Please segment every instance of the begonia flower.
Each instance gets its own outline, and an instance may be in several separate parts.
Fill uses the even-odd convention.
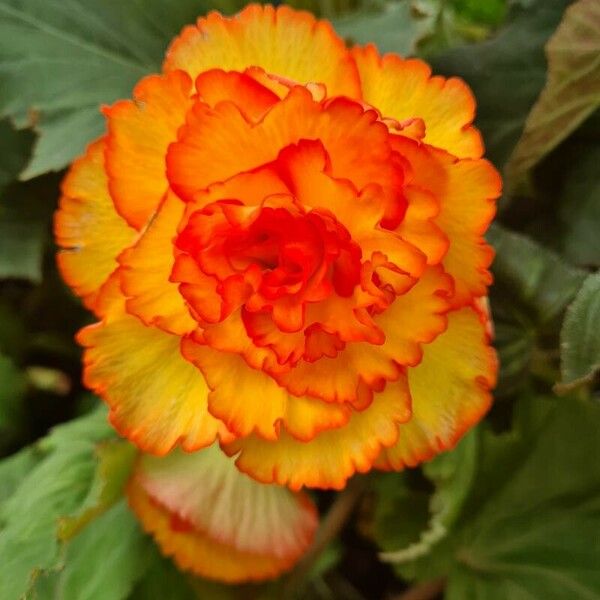
[[[214,12],[185,28],[168,49],[162,73],[140,80],[129,99],[105,108],[107,131],[70,167],[55,224],[61,274],[100,321],[78,333],[84,349],[84,382],[107,402],[115,429],[145,452],[163,456],[176,447],[190,453],[217,443],[242,471],[259,482],[301,487],[342,488],[353,473],[413,466],[453,446],[487,411],[498,368],[490,340],[490,317],[485,308],[493,252],[484,239],[502,186],[497,172],[485,158],[480,134],[474,126],[475,98],[463,80],[434,76],[424,61],[379,54],[373,45],[348,49],[327,22],[291,8],[252,5],[230,19]]]

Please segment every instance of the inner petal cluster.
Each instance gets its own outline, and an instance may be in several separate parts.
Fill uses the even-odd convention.
[[[173,279],[181,283],[181,292],[202,322],[220,322],[240,307],[248,324],[259,313],[269,316],[282,332],[293,333],[305,328],[305,304],[327,300],[332,294],[349,297],[360,280],[361,264],[361,248],[351,240],[348,230],[330,214],[313,210],[306,212],[295,204],[292,196],[272,196],[266,198],[262,206],[244,206],[240,200],[225,200],[214,203],[192,214],[174,243],[178,253]],[[214,307],[221,304],[218,316]],[[213,294],[205,293],[208,288],[214,290]]]
[[[312,377],[319,361],[349,354],[348,345],[384,346],[387,332],[376,320],[392,305],[397,297],[409,293],[427,267],[427,256],[420,248],[404,239],[399,230],[407,215],[406,185],[411,168],[394,148],[393,139],[401,129],[396,123],[393,133],[372,109],[346,99],[315,98],[305,87],[289,83],[275,100],[265,92],[259,95],[259,106],[252,106],[252,96],[234,93],[236,86],[248,87],[249,74],[222,73],[225,84],[213,107],[200,95],[167,158],[173,185],[185,191],[186,206],[173,241],[174,262],[169,278],[175,284],[199,327],[188,336],[194,343],[242,356],[249,368],[260,370],[288,393],[299,397],[307,394],[328,402],[349,401],[361,409],[370,404],[373,392],[402,375],[402,361],[389,350],[370,360],[370,373],[360,374],[365,366],[350,365],[342,389],[317,391],[300,385],[300,380]],[[213,127],[223,114],[237,114],[240,120],[224,119],[216,132],[223,138],[225,130],[252,145],[243,172],[207,183],[201,162],[190,162],[195,152],[203,154],[205,149],[195,144],[197,131]],[[215,147],[211,160],[229,160],[226,149]],[[429,214],[421,217],[423,229],[428,227]],[[291,121],[289,112],[292,108],[301,114]],[[252,89],[261,84],[252,79]],[[357,145],[366,140],[368,147]]]

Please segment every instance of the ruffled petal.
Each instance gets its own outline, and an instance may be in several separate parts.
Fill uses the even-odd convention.
[[[284,99],[273,106],[258,124],[248,122],[235,98],[212,107],[197,101],[187,115],[185,126],[180,130],[178,141],[170,147],[167,156],[167,174],[172,187],[182,198],[189,200],[213,183],[226,180],[241,172],[250,171],[276,160],[282,150],[305,139],[319,139],[329,157],[328,171],[331,176],[351,180],[360,191],[369,184],[378,183],[390,197],[397,193],[402,183],[402,174],[391,161],[392,155],[386,126],[378,120],[375,112],[345,98],[340,98],[325,104],[316,102],[307,88],[294,86]]]
[[[292,436],[303,441],[308,441],[321,431],[340,427],[346,424],[351,416],[349,407],[326,404],[315,398],[290,396],[286,389],[279,386],[277,382],[263,371],[251,368],[240,354],[219,351],[205,345],[199,344],[190,338],[185,338],[182,343],[182,351],[185,357],[202,371],[211,390],[208,399],[209,412],[219,419],[237,436],[246,436],[254,433],[261,438],[274,441],[280,437],[280,427],[282,423]]]
[[[403,220],[395,230],[398,235],[418,249],[426,256],[428,265],[439,264],[448,251],[450,244],[448,237],[435,221],[441,210],[440,203],[433,194],[416,186],[407,185],[404,192],[407,203],[407,207]]]
[[[195,343],[192,339],[187,338],[182,341],[182,351],[185,357],[202,371],[211,390],[208,400],[209,411],[225,423],[228,428],[239,436],[244,436],[254,431],[266,439],[276,440],[278,436],[278,423],[285,413],[287,395],[284,389],[280,388],[275,381],[261,371],[250,368],[240,355],[220,352],[208,346]]]
[[[447,188],[442,201],[441,211],[435,222],[445,233],[450,241],[449,249],[442,262],[445,269],[455,280],[455,291],[453,301],[457,306],[469,302],[469,298],[487,295],[487,287],[493,282],[489,268],[494,258],[494,250],[485,240],[484,236],[496,212],[496,199],[500,196],[502,184],[500,175],[488,160],[465,160],[451,163],[447,157],[445,161],[448,174]]]
[[[273,578],[291,567],[301,556],[313,539],[318,521],[317,510],[306,495],[293,493],[282,487],[259,484],[238,471],[231,460],[224,455],[216,445],[191,454],[176,451],[163,458],[141,456],[127,489],[129,502],[145,529],[154,536],[162,551],[172,556],[179,567],[204,577],[232,583]]]
[[[414,366],[421,361],[423,344],[428,344],[446,329],[447,323],[446,313],[450,310],[450,300],[453,290],[453,281],[440,266],[428,268],[414,287],[404,295],[398,296],[386,311],[375,317],[375,321],[386,334],[386,340],[381,346],[374,348],[373,352],[383,360],[387,359],[402,365]]]
[[[177,227],[184,212],[185,204],[172,193],[168,193],[156,215],[135,245],[127,250],[119,257],[121,284],[122,291],[128,298],[126,302],[127,311],[138,317],[148,326],[155,325],[169,332],[182,335],[197,328],[197,322],[191,317],[186,304],[178,289],[178,284],[169,281],[174,264],[173,239],[177,233]]]
[[[359,409],[370,402],[360,388],[361,380],[369,387],[377,387],[383,382],[397,379],[401,372],[399,367],[389,361],[383,362],[372,350],[375,346],[365,343],[351,343],[334,358],[324,357],[314,362],[301,361],[293,369],[279,373],[273,373],[273,377],[292,394],[315,396],[328,403],[348,403]]]
[[[109,186],[118,212],[134,227],[139,229],[145,225],[159,205],[168,187],[165,171],[165,160],[167,148],[176,138],[177,130],[185,122],[185,115],[191,103],[192,81],[184,71],[175,71],[166,75],[153,75],[141,80],[134,89],[134,100],[122,100],[103,110],[107,118],[108,132],[106,158],[106,169],[109,176]]]
[[[267,195],[289,194],[289,190],[285,184],[271,167],[265,167],[249,172],[237,174],[225,181],[216,183],[194,195],[193,202],[189,204],[187,212],[191,214],[194,210],[198,210],[209,204],[222,200],[238,200],[247,206],[257,206],[263,203]]]
[[[440,76],[431,77],[431,68],[423,61],[416,59],[405,59],[393,54],[387,54],[381,57],[374,45],[370,44],[364,47],[355,47],[351,52],[357,64],[361,80],[362,96],[365,101],[379,110],[383,116],[392,118],[400,122],[405,122],[416,118],[423,119],[425,126],[425,142],[445,150],[461,158],[467,157],[478,158],[483,154],[483,145],[480,133],[472,125],[475,115],[475,99],[469,87],[460,79],[455,77],[447,79]]]
[[[89,146],[85,154],[73,163],[62,184],[62,195],[58,210],[55,215],[54,228],[57,244],[61,249],[57,256],[58,265],[63,277],[77,295],[82,297],[86,305],[93,310],[98,291],[118,265],[116,261],[118,254],[135,240],[136,232],[116,213],[108,188],[108,182],[104,170],[104,159],[105,139],[100,139]]]
[[[348,402],[360,405],[359,385],[362,381],[371,389],[378,389],[387,381],[395,381],[402,371],[403,366],[414,366],[420,362],[422,355],[422,345],[430,342],[446,328],[446,314],[450,309],[449,299],[453,288],[451,279],[440,266],[428,268],[418,283],[405,294],[397,297],[387,310],[373,318],[378,330],[384,332],[384,337],[378,344],[350,343],[334,358],[324,357],[314,362],[301,362],[291,370],[273,374],[277,381],[294,395],[309,394],[330,402]]]
[[[372,153],[365,152],[363,157],[356,154],[346,164],[342,164],[341,155],[349,154],[346,149],[332,147],[336,153],[337,173],[345,179],[336,179],[331,176],[331,160],[321,140],[302,140],[282,150],[274,165],[299,203],[307,210],[314,209],[323,209],[331,212],[348,230],[354,240],[358,241],[376,227],[383,217],[386,207],[386,195],[382,191],[387,188],[387,196],[393,196],[401,182],[390,163],[380,159],[382,154],[386,154],[387,140],[380,135],[381,129],[371,128],[368,120],[363,120],[361,124],[363,129],[359,135],[362,139],[365,147],[371,148]]]
[[[208,388],[200,371],[184,359],[180,353],[180,338],[153,327],[146,327],[136,318],[125,313],[122,300],[112,304],[109,314],[102,322],[83,328],[76,337],[84,349],[84,383],[105,400],[111,409],[110,418],[118,432],[132,441],[142,450],[159,455],[167,454],[177,444],[190,451],[210,445],[218,435],[225,440],[233,438],[224,426],[207,411]]]
[[[467,430],[477,423],[487,411],[492,401],[490,390],[496,385],[497,360],[486,329],[487,318],[470,306],[448,314],[448,329],[432,343],[425,347],[422,362],[416,367],[408,370],[408,375],[413,411],[411,420],[401,426],[397,444],[383,451],[376,464],[380,468],[397,470],[407,466],[413,466],[431,458],[438,453],[452,448]]]
[[[406,376],[402,375],[396,382],[387,385],[385,390],[375,396],[369,408],[360,412],[354,412],[346,426],[321,433],[308,444],[298,441],[282,430],[279,441],[271,442],[253,435],[223,446],[226,453],[232,456],[237,455],[236,466],[243,472],[264,483],[277,483],[298,490],[304,486],[310,487],[342,489],[348,478],[356,472],[367,472],[382,449],[396,443],[399,423],[405,422],[411,417],[410,398]]]
[[[496,200],[501,192],[501,178],[489,161],[482,159],[469,159],[459,160],[443,151],[424,145],[419,145],[405,138],[395,137],[393,141],[394,148],[410,161],[413,175],[412,183],[434,195],[440,204],[440,211],[433,221],[444,233],[450,242],[442,261],[445,270],[456,281],[453,302],[456,307],[472,302],[472,298],[485,295],[492,280],[489,268],[493,258],[493,249],[485,242],[484,235],[496,211]]]
[[[214,107],[220,102],[234,99],[244,116],[247,120],[257,122],[279,100],[279,96],[247,74],[234,71],[226,72],[221,69],[213,69],[202,73],[196,78],[196,89],[202,101],[209,105]]]
[[[302,84],[318,82],[326,85],[329,96],[343,95],[359,98],[360,88],[356,66],[344,44],[327,21],[318,21],[308,12],[294,10],[286,6],[275,7],[251,4],[234,17],[225,17],[215,12],[197,20],[196,25],[185,27],[169,48],[164,65],[166,73],[175,69],[185,69],[192,78],[205,71],[215,68],[227,70],[243,71],[249,67],[259,67],[270,73]]]

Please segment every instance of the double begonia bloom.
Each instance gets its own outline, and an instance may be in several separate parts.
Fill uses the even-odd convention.
[[[162,74],[146,77],[136,87],[132,97],[104,109],[108,130],[69,169],[55,225],[62,275],[100,320],[78,333],[84,349],[84,382],[107,402],[114,427],[145,452],[163,456],[177,446],[188,453],[217,443],[241,471],[261,483],[341,489],[353,473],[413,466],[452,446],[488,410],[497,370],[486,303],[493,252],[482,238],[493,216],[502,183],[495,169],[484,158],[480,134],[472,125],[476,103],[464,81],[434,76],[423,61],[379,54],[373,45],[348,49],[328,23],[289,8],[252,5],[231,19],[214,12],[183,30],[168,49]]]

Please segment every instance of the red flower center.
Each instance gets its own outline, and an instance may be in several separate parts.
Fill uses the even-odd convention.
[[[362,250],[351,238],[348,230],[329,213],[322,211],[304,212],[294,204],[291,196],[273,196],[265,200],[262,207],[245,206],[236,201],[221,201],[211,204],[192,214],[175,242],[177,248],[191,258],[205,275],[216,279],[218,292],[227,308],[221,318],[242,305],[250,312],[272,310],[274,302],[281,301],[301,304],[322,301],[332,294],[349,297],[360,280]]]

